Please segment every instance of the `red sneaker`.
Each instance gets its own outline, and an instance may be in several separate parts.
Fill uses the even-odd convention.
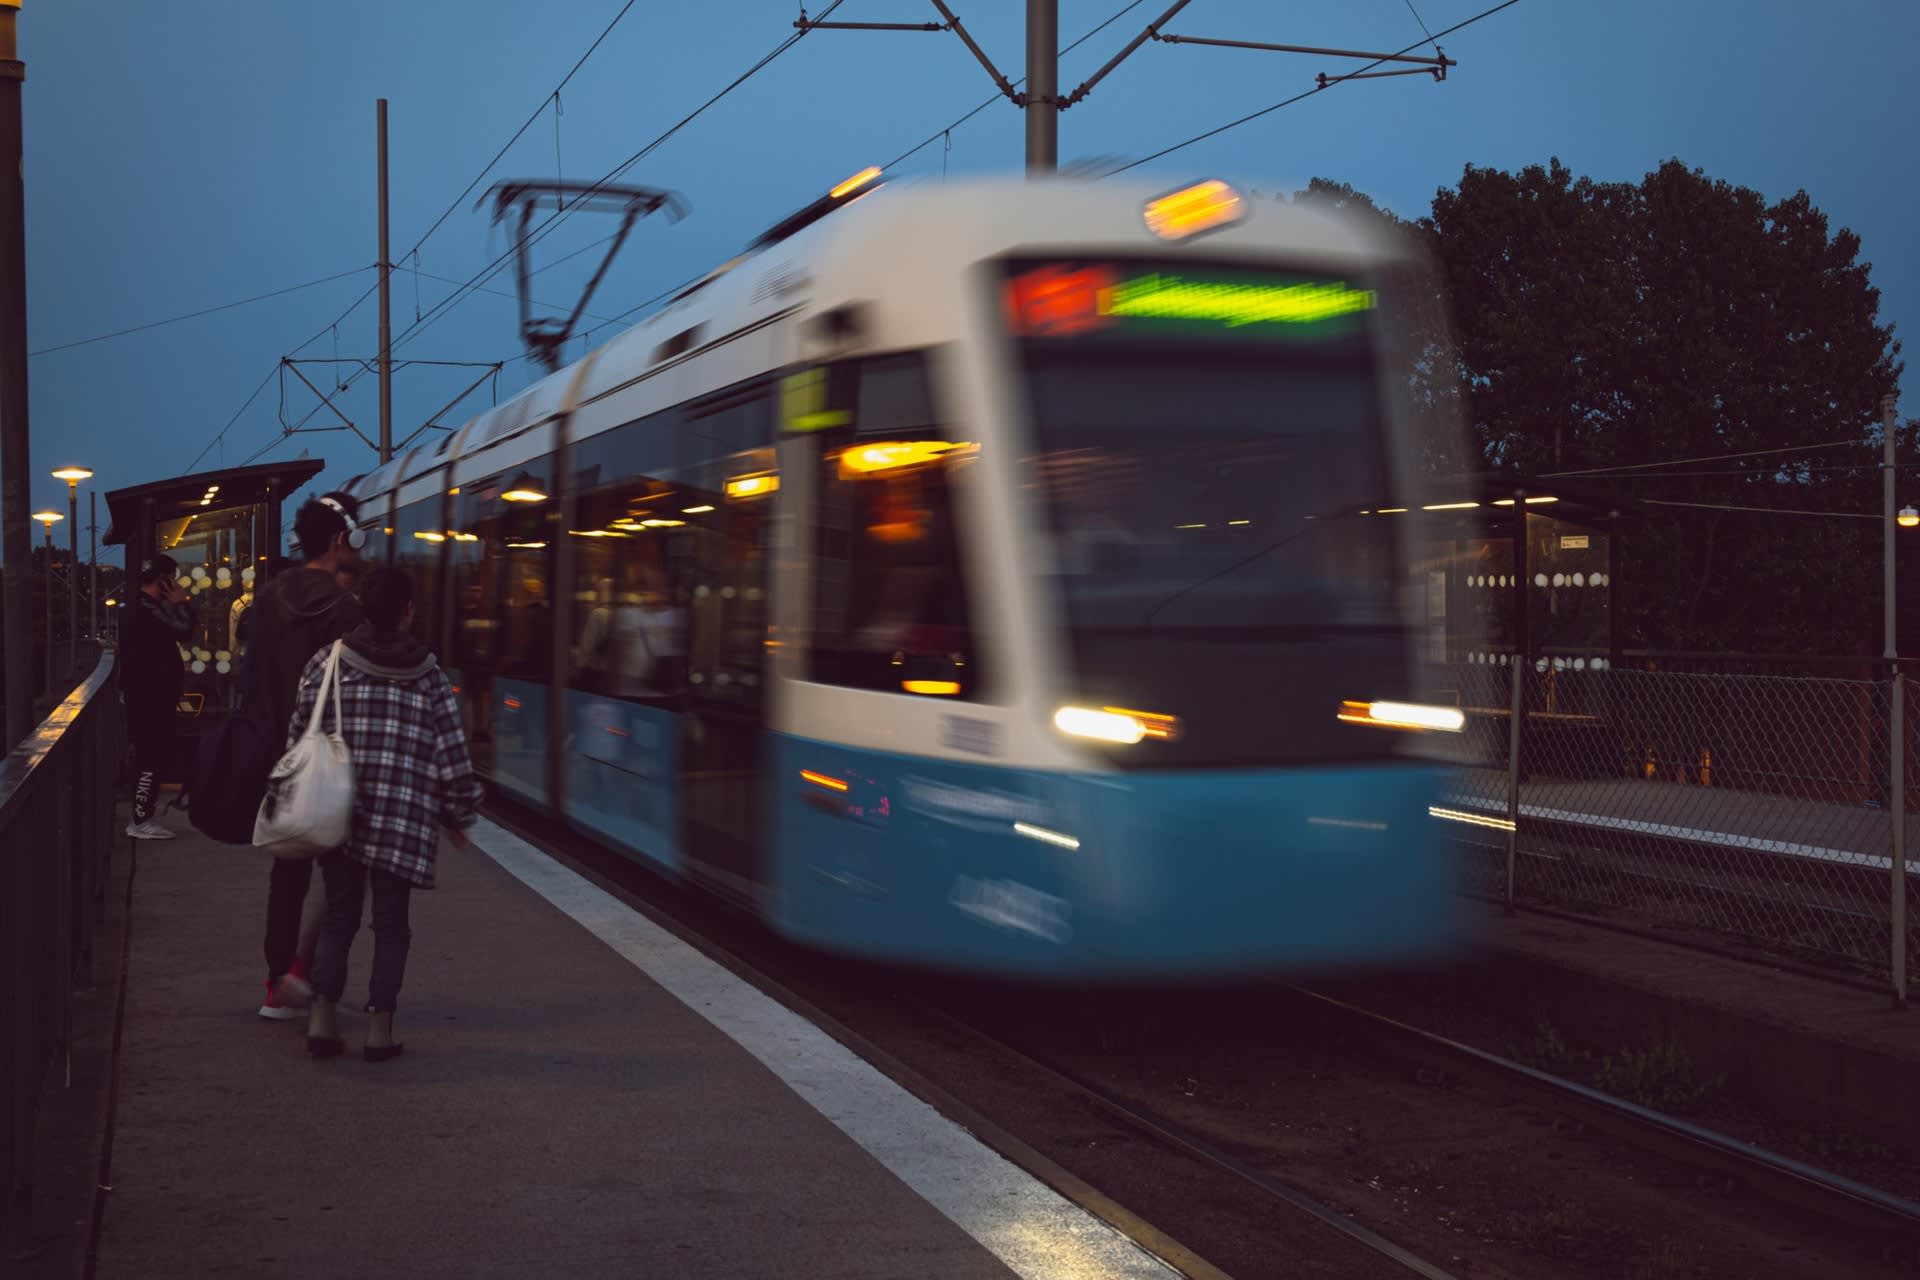
[[[272,978],[265,981],[266,1001],[258,1008],[258,1016],[264,1019],[284,1021],[303,1017],[303,1010],[290,999],[294,992],[288,989],[290,985],[284,976],[278,985]],[[295,979],[311,999],[311,989],[303,980]]]

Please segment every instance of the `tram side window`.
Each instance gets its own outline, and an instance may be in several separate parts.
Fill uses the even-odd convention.
[[[684,687],[687,644],[685,589],[690,538],[716,509],[712,497],[680,481],[671,463],[683,419],[678,410],[667,410],[581,442],[576,459],[579,498],[574,530],[575,590],[571,606],[571,688],[608,696],[636,699],[671,697]]]
[[[681,471],[690,485],[686,516],[691,530],[687,603],[689,622],[687,680],[702,702],[748,708],[758,707],[769,631],[766,592],[772,509],[779,484],[773,440],[773,385],[764,383],[736,388],[693,407],[681,441]]]
[[[953,479],[978,456],[978,443],[960,439],[933,420],[924,353],[863,360],[854,371],[835,370],[831,380],[852,402],[834,406],[850,415],[850,422],[822,439],[816,502],[815,610],[810,659],[812,678],[818,682],[879,691],[972,699],[981,695],[953,496]]]
[[[394,563],[409,574],[413,580],[416,605],[412,633],[422,642],[437,650],[442,640],[437,633],[438,607],[442,597],[441,568],[446,532],[441,526],[441,496],[436,495],[414,502],[401,509],[395,519],[393,543]]]
[[[557,516],[550,459],[543,458],[511,468],[511,473],[466,486],[456,499],[455,528],[448,532],[456,598],[455,609],[455,655],[463,669],[535,681],[549,679],[552,629],[552,544]]]

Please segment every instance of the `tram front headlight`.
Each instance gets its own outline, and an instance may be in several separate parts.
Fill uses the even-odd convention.
[[[1364,702],[1348,700],[1341,703],[1337,716],[1340,721],[1372,727],[1410,731],[1462,732],[1465,724],[1465,715],[1459,708],[1391,701]]]
[[[1123,745],[1133,745],[1145,740],[1173,741],[1180,736],[1180,721],[1176,716],[1114,707],[1093,708],[1064,705],[1054,712],[1053,722],[1056,729],[1070,736]]]

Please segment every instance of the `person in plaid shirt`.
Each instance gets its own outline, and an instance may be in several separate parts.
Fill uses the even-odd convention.
[[[327,905],[311,974],[315,996],[309,1012],[308,1047],[313,1057],[333,1057],[342,1051],[335,1009],[344,992],[348,956],[370,885],[375,942],[364,1058],[372,1063],[398,1056],[403,1047],[393,1039],[392,1025],[410,942],[409,907],[412,890],[432,888],[439,833],[444,827],[455,847],[463,847],[483,792],[474,775],[451,684],[431,652],[411,634],[413,582],[404,571],[378,567],[367,574],[360,589],[366,621],[344,638],[338,675],[343,723],[340,727],[352,760],[355,795],[351,834],[346,844],[319,858]],[[331,646],[315,653],[304,669],[289,730],[289,747],[308,725]]]

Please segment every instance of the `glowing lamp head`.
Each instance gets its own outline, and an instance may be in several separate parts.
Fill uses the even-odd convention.
[[[72,466],[56,470],[51,473],[54,478],[66,481],[70,484],[75,484],[93,477],[93,471],[84,467]]]
[[[1920,526],[1920,511],[1910,505],[1901,509],[1896,516],[1897,525],[1904,528],[1912,528]]]
[[[1224,181],[1208,180],[1150,200],[1142,213],[1148,230],[1160,239],[1172,241],[1185,239],[1201,232],[1238,222],[1244,217],[1246,206],[1243,197]]]
[[[63,514],[52,510],[44,510],[33,514],[31,518],[41,523],[46,527],[50,529],[53,524],[65,518]]]

